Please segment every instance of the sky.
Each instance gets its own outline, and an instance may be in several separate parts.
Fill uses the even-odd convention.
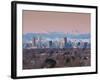
[[[91,22],[90,24],[91,17],[90,13],[81,13],[65,12],[57,12],[43,11],[39,11],[27,10],[23,10],[22,17],[22,21],[23,33],[41,33],[56,32],[71,33],[77,34],[78,33],[90,33],[90,32]]]

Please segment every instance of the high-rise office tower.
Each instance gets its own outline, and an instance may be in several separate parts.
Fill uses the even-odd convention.
[[[51,41],[49,41],[49,48],[52,48],[53,42]]]
[[[33,47],[37,46],[36,45],[36,38],[34,36],[32,40]]]
[[[66,48],[67,45],[67,37],[64,37],[64,44]]]
[[[39,42],[39,48],[42,48],[42,37],[40,35],[39,40],[38,44]]]

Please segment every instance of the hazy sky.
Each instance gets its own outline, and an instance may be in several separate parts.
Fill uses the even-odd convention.
[[[72,13],[56,12],[49,12],[43,11],[45,12],[41,11],[29,11],[23,10],[23,15],[22,20],[23,18],[22,22],[23,21],[22,25],[23,23],[23,33],[27,33],[31,32],[40,33],[53,32],[57,32],[72,33],[89,33],[90,31],[90,25],[91,27],[90,22],[91,18],[90,20],[90,14],[88,13]]]

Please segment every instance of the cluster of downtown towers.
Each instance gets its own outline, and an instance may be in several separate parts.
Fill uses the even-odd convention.
[[[84,41],[74,40],[70,40],[66,37],[60,38],[53,40],[55,39],[49,39],[40,37],[36,38],[38,37],[33,37],[32,40],[27,42],[23,43],[23,48],[28,49],[32,49],[33,47],[33,49],[37,48],[41,49],[41,48],[45,49],[43,48],[90,48],[90,43],[85,41],[84,43]]]

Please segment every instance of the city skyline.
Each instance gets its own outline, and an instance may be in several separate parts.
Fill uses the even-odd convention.
[[[76,35],[78,36],[74,35],[69,35],[65,36],[65,34],[54,33],[48,34],[50,33],[46,34],[47,33],[43,34],[38,34],[34,33],[36,34],[29,33],[31,34],[27,34],[23,36],[23,47],[26,48],[34,48],[32,49],[37,48],[73,48],[78,47],[82,48],[85,46],[83,44],[87,43],[88,45],[88,49],[90,46],[90,34],[86,34]],[[79,44],[81,45],[78,45]]]
[[[90,20],[90,14],[88,13],[76,13],[66,12],[68,13],[60,12],[54,12],[38,11],[31,11],[23,10],[23,15],[22,20],[23,18],[22,22],[23,20],[22,24],[23,22],[23,31],[24,35],[26,33],[41,33],[54,32],[58,32],[71,33],[75,34],[76,33],[90,33],[90,25],[91,27],[90,23],[91,25]]]

